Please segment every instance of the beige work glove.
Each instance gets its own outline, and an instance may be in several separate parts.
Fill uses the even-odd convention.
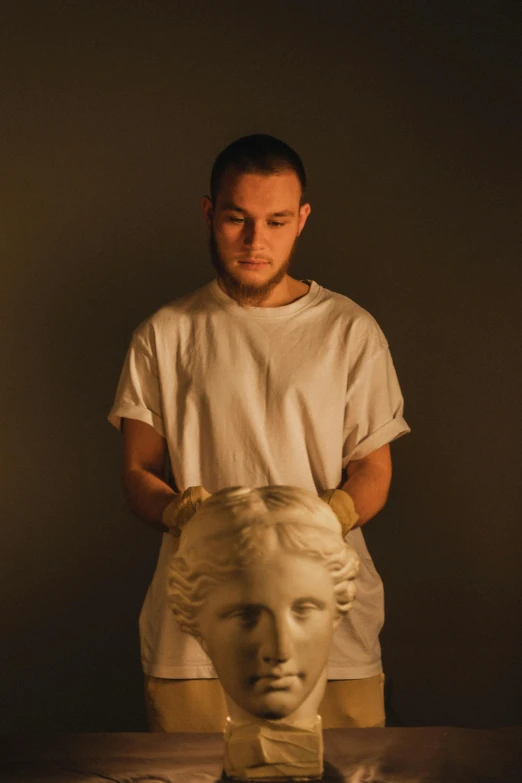
[[[173,536],[179,537],[184,526],[196,512],[201,505],[211,494],[202,486],[191,487],[176,495],[163,511],[162,518],[162,522]]]
[[[331,489],[320,493],[319,497],[330,506],[336,515],[341,525],[343,537],[352,529],[358,520],[359,516],[355,509],[354,503],[350,495],[342,489]]]

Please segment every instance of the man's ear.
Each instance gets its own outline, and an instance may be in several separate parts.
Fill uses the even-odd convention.
[[[299,211],[298,232],[298,236],[302,231],[307,219],[311,211],[311,207],[309,203],[305,203],[300,207]]]
[[[213,203],[210,197],[205,194],[202,198],[201,204],[204,217],[208,227],[210,228],[212,223],[213,213]]]

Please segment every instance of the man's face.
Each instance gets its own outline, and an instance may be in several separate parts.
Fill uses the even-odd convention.
[[[276,551],[230,580],[217,586],[207,599],[199,617],[199,627],[208,652],[224,689],[236,704],[249,714],[263,719],[279,719],[293,714],[310,695],[324,673],[333,631],[338,619],[332,577],[324,565],[308,557]]]
[[[212,261],[227,293],[241,303],[259,305],[282,280],[286,277],[295,244],[310,212],[310,206],[306,204],[300,206],[301,188],[298,177],[291,171],[268,175],[241,173],[231,167],[223,177],[215,204],[205,196],[203,200],[203,209],[210,231],[210,246]]]

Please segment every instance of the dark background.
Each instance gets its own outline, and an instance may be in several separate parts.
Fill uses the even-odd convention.
[[[105,422],[132,329],[160,305],[206,282],[212,276],[199,204],[215,154],[245,132],[269,132],[295,146],[308,166],[312,209],[294,272],[347,295],[372,312],[389,339],[406,401],[406,417],[413,432],[393,446],[395,476],[388,507],[366,527],[368,543],[386,586],[387,618],[383,639],[391,722],[404,725],[496,726],[521,722],[520,661],[521,488],[520,375],[520,98],[522,10],[519,2],[259,2],[71,1],[2,3],[0,13],[0,187],[2,366],[1,570],[2,644],[0,727],[3,731],[126,731],[144,729],[136,620],[154,565],[160,540],[126,510],[119,485],[120,436]]]

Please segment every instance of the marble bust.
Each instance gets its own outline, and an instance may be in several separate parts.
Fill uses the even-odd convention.
[[[184,528],[170,568],[168,586],[169,604],[182,629],[195,636],[211,659],[226,694],[229,715],[225,729],[225,774],[232,779],[245,780],[310,779],[319,778],[322,772],[322,731],[318,709],[326,683],[326,664],[333,631],[354,600],[358,559],[355,551],[344,542],[339,521],[330,507],[314,494],[294,487],[279,486],[258,488],[228,488],[208,498]]]

